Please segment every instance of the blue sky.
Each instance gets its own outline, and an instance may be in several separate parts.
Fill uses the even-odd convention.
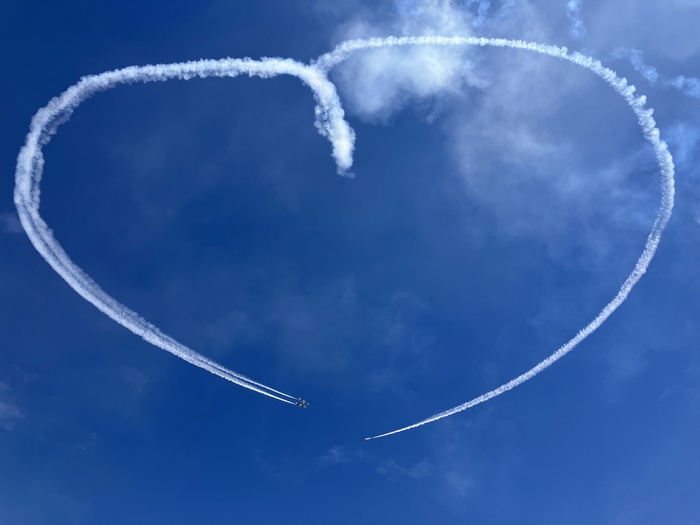
[[[700,42],[695,25],[700,9],[692,0],[451,2],[428,0],[387,1],[39,2],[9,0],[0,5],[2,47],[0,225],[0,524],[369,523],[612,524],[693,523],[699,512],[700,368],[698,322],[700,231]],[[303,411],[237,387],[155,348],[107,318],[75,293],[42,259],[22,231],[12,201],[14,167],[33,113],[83,76],[126,66],[210,58],[279,56],[309,62],[345,39],[392,35],[491,35],[565,46],[600,59],[644,93],[676,163],[677,204],[656,258],[625,304],[589,339],[541,375],[503,396],[447,419],[387,439],[365,442],[364,437],[404,426],[471,399],[527,370],[566,342],[609,301],[638,258],[659,204],[659,170],[630,109],[608,86],[587,71],[560,60],[508,49],[458,50],[423,48],[361,52],[330,73],[357,137],[353,179],[337,177],[329,143],[314,128],[314,101],[309,89],[292,77],[190,80],[119,87],[86,101],[46,148],[41,213],[68,254],[110,294],[189,347],[255,380],[309,400],[311,407]]]

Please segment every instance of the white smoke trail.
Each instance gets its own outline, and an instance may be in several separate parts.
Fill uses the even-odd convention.
[[[645,138],[652,144],[661,172],[661,202],[657,215],[642,252],[633,269],[615,296],[590,323],[581,330],[569,341],[548,357],[526,372],[499,387],[463,404],[411,425],[366,439],[376,439],[409,430],[455,414],[493,398],[516,387],[540,373],[569,352],[593,332],[623,303],[634,286],[646,271],[657,249],[663,231],[671,215],[674,202],[674,165],[666,143],[660,139],[660,133],[652,116],[653,110],[644,108],[646,97],[634,95],[636,88],[628,84],[626,79],[618,77],[614,71],[603,66],[599,61],[576,52],[569,54],[567,48],[514,40],[468,37],[426,37],[394,37],[346,41],[327,54],[321,56],[317,61],[317,67],[327,71],[349,57],[351,53],[359,50],[389,46],[422,45],[468,45],[502,47],[527,50],[567,60],[592,71],[612,87],[627,103],[635,113]]]
[[[171,338],[105,293],[96,283],[71,261],[39,214],[39,187],[44,162],[41,150],[61,123],[65,122],[80,103],[93,94],[126,83],[187,79],[195,77],[248,75],[266,78],[282,74],[297,76],[313,90],[316,101],[316,127],[331,143],[339,174],[345,175],[352,164],[355,134],[346,121],[335,87],[327,78],[328,71],[359,50],[391,46],[422,45],[468,45],[502,47],[527,50],[568,60],[592,71],[619,93],[636,114],[645,137],[652,144],[661,170],[662,182],[661,204],[643,251],[634,268],[616,295],[595,318],[572,339],[547,358],[528,371],[507,383],[468,402],[412,425],[367,439],[373,439],[398,433],[444,418],[493,398],[527,381],[557,361],[592,333],[620,306],[645,272],[655,253],[672,210],[674,198],[674,165],[666,145],[661,139],[650,109],[643,108],[647,98],[634,96],[635,88],[596,60],[576,52],[569,54],[566,48],[514,40],[467,37],[389,37],[381,39],[357,40],[346,41],[308,66],[288,59],[263,59],[259,61],[230,59],[128,68],[84,78],[35,114],[25,145],[18,156],[16,176],[15,201],[22,224],[34,246],[73,289],[107,315],[147,341],[221,377],[252,390],[288,403],[293,397],[251,380],[227,369],[200,355]]]
[[[566,7],[567,16],[571,24],[569,31],[570,35],[576,40],[581,40],[587,35],[587,31],[581,16],[581,12],[583,0],[569,0]]]
[[[482,28],[486,23],[488,17],[488,13],[491,7],[490,0],[466,0],[463,5],[468,8],[477,3],[477,16],[474,18],[473,23],[474,28],[477,29]]]
[[[476,4],[477,8],[476,16],[472,22],[474,29],[478,30],[483,29],[507,17],[510,13],[515,4],[515,0],[506,0],[501,6],[496,13],[489,17],[489,12],[491,8],[491,4],[490,0],[466,0],[460,5],[467,8],[468,8]]]
[[[343,119],[344,114],[334,86],[316,69],[289,59],[266,58],[259,61],[240,59],[207,60],[175,64],[132,67],[83,78],[58,97],[53,99],[33,117],[26,141],[18,156],[14,199],[21,222],[33,245],[54,269],[74,290],[108,316],[151,344],[170,352],[190,363],[241,386],[291,404],[293,397],[234,372],[204,357],[176,341],[107,294],[85,273],[66,254],[39,213],[40,199],[40,185],[44,162],[42,147],[47,144],[59,125],[68,120],[78,105],[95,93],[123,84],[214,76],[221,77],[233,77],[243,74],[265,78],[286,74],[298,77],[313,90],[316,101],[316,125],[319,131],[331,141],[338,171],[342,175],[351,167],[354,139],[354,132]]]
[[[618,48],[611,53],[612,58],[621,59],[627,58],[636,71],[653,86],[659,81],[665,87],[672,87],[680,91],[685,95],[700,100],[700,79],[695,77],[688,77],[681,75],[670,78],[660,74],[656,67],[646,64],[644,60],[642,51],[636,49]]]
[[[611,53],[612,58],[623,59],[627,58],[635,70],[642,75],[643,78],[653,85],[659,80],[660,76],[657,69],[653,66],[649,65],[644,62],[642,51],[636,49],[618,48]]]

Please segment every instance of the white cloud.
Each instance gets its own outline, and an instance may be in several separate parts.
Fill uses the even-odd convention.
[[[584,71],[573,71],[548,58],[501,53],[488,65],[495,81],[475,105],[456,105],[447,125],[457,165],[462,176],[468,196],[487,207],[496,218],[501,233],[507,236],[534,238],[545,241],[551,256],[568,256],[574,247],[595,261],[604,259],[619,242],[617,236],[630,229],[642,233],[651,226],[658,203],[657,194],[647,188],[651,181],[656,168],[652,152],[635,130],[633,116],[622,103],[615,107],[603,87]],[[636,138],[638,143],[617,139],[622,134]],[[600,228],[600,221],[609,221],[614,227]],[[619,114],[619,122],[609,116]]]
[[[332,72],[347,108],[367,121],[385,121],[410,103],[425,110],[429,120],[439,114],[445,117],[440,122],[453,145],[454,160],[464,180],[465,194],[483,204],[496,216],[502,234],[543,239],[551,251],[551,246],[566,246],[558,256],[568,256],[573,248],[602,261],[620,241],[615,235],[624,230],[649,230],[658,203],[643,181],[630,184],[631,177],[655,168],[653,155],[637,131],[633,115],[620,101],[611,102],[612,93],[590,73],[572,68],[555,59],[509,50],[452,49],[448,46],[411,46],[383,48],[358,52]],[[397,35],[474,34],[473,18],[486,3],[458,2],[431,0],[397,1],[393,19],[388,19],[383,11],[373,15],[365,13],[338,29],[338,38],[363,38],[391,33]],[[528,1],[517,4],[518,22],[531,22],[518,37],[547,41],[546,14],[537,12]],[[632,152],[626,139],[611,149],[604,139],[615,139],[615,134],[639,139]],[[569,16],[580,15],[582,2],[574,0],[567,5]],[[612,219],[616,228],[600,228],[600,221]],[[620,125],[608,118],[615,110],[621,114]],[[509,19],[504,27],[517,23]]]
[[[653,86],[658,82],[663,86],[675,88],[687,96],[700,100],[700,79],[695,77],[688,77],[683,75],[679,75],[674,77],[667,77],[659,73],[656,67],[647,64],[644,60],[643,54],[640,50],[634,49],[623,48],[616,49],[612,53],[612,57],[619,59],[627,58],[636,71]]]
[[[488,82],[475,73],[475,68],[468,56],[469,50],[444,46],[410,46],[402,48],[383,48],[357,53],[338,68],[333,74],[334,79],[341,89],[345,105],[356,114],[369,121],[384,121],[411,101],[433,98],[439,96],[460,96],[466,86],[484,87]],[[381,20],[364,13],[341,26],[336,35],[338,40],[388,35],[454,35],[467,36],[473,34],[471,13],[449,1],[439,0],[415,0],[410,2],[398,2],[393,18]]]

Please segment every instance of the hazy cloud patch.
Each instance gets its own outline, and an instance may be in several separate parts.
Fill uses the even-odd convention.
[[[15,402],[11,398],[9,385],[0,381],[0,428],[9,431],[13,429],[19,420],[23,419],[25,417]]]
[[[8,233],[23,233],[23,228],[20,221],[18,216],[14,213],[4,212],[0,214],[0,228],[3,232]]]
[[[695,99],[700,100],[700,79],[695,77],[690,77],[682,75],[678,75],[673,77],[668,77],[659,73],[657,68],[648,64],[644,61],[643,52],[637,49],[630,49],[622,47],[614,50],[610,55],[616,59],[627,59],[638,73],[653,86],[658,82],[662,86],[675,88],[685,95]]]
[[[407,468],[400,465],[393,459],[383,461],[377,468],[376,472],[386,477],[392,481],[396,481],[403,477],[417,480],[430,477],[434,471],[434,466],[426,460],[423,460],[415,464],[413,467]]]
[[[582,40],[587,35],[587,30],[581,17],[581,11],[583,3],[583,0],[569,0],[566,7],[567,16],[571,24],[569,30],[570,35],[576,40]]]
[[[118,369],[119,375],[129,386],[132,389],[137,393],[142,393],[148,382],[148,378],[146,374],[136,368],[124,366]]]
[[[475,66],[469,56],[471,51],[465,48],[442,46],[410,46],[403,48],[383,48],[357,53],[343,64],[332,74],[342,93],[345,105],[353,112],[369,122],[385,121],[412,101],[435,102],[435,98],[444,96],[461,97],[466,86],[483,87],[489,83],[485,76],[477,74]],[[390,17],[377,13],[359,15],[342,25],[338,31],[338,40],[349,38],[364,38],[388,35],[459,35],[464,36],[473,34],[473,14],[462,6],[449,1],[435,0],[398,1]]]
[[[350,450],[343,446],[333,446],[324,454],[313,459],[314,466],[321,468],[351,463],[368,459],[367,455],[364,451],[358,450]]]

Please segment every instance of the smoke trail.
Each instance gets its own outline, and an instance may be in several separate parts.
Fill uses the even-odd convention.
[[[478,30],[483,29],[507,17],[510,13],[515,4],[515,0],[506,0],[494,15],[489,18],[489,12],[491,8],[491,4],[490,0],[466,0],[459,5],[468,8],[475,4],[477,5],[476,15],[472,22],[474,29]]]
[[[273,398],[289,403],[293,397],[256,382],[223,367],[179,343],[104,292],[93,280],[71,261],[39,214],[40,183],[44,161],[41,149],[49,140],[59,125],[67,120],[80,103],[93,94],[125,83],[159,81],[197,77],[250,75],[267,78],[282,74],[297,76],[313,90],[316,101],[316,127],[331,143],[339,174],[353,176],[346,172],[351,167],[355,135],[346,121],[335,87],[327,78],[328,71],[358,50],[392,46],[421,45],[473,45],[522,49],[568,60],[595,73],[619,93],[636,114],[645,137],[653,146],[662,176],[662,193],[660,207],[642,254],[617,294],[587,326],[550,356],[525,373],[499,387],[463,404],[412,425],[367,439],[373,439],[401,432],[444,418],[493,398],[527,381],[557,361],[597,329],[624,301],[634,286],[644,274],[654,255],[672,211],[674,198],[674,165],[666,144],[661,139],[650,109],[644,109],[646,98],[633,95],[636,89],[598,61],[577,52],[570,54],[566,48],[514,40],[466,37],[389,37],[382,39],[356,40],[346,41],[308,66],[289,59],[263,59],[259,61],[230,59],[127,68],[84,78],[34,115],[26,142],[19,154],[16,174],[15,203],[23,226],[34,246],[73,289],[107,315],[147,341],[227,380]]]
[[[688,77],[681,75],[669,78],[664,76],[659,73],[656,67],[646,64],[644,60],[642,51],[636,49],[618,48],[611,53],[612,58],[621,59],[627,58],[636,71],[653,86],[659,81],[665,87],[672,87],[677,89],[687,96],[700,100],[700,79],[693,77]]]
[[[636,49],[618,48],[611,53],[612,58],[621,59],[627,58],[635,70],[642,75],[643,78],[653,85],[658,81],[660,76],[657,69],[653,66],[647,65],[644,61],[642,52]]]
[[[476,30],[484,26],[487,20],[489,10],[491,6],[490,0],[466,0],[463,5],[467,8],[471,7],[473,4],[477,4],[477,15],[473,21],[473,25]]]
[[[566,7],[567,17],[571,23],[569,30],[570,35],[576,40],[581,40],[586,36],[587,32],[586,28],[581,17],[581,11],[583,0],[569,0]]]
[[[515,4],[515,0],[504,0],[496,12],[490,15],[492,9],[491,0],[459,0],[455,2],[443,2],[439,0],[395,0],[393,11],[401,17],[406,18],[411,18],[423,15],[437,14],[456,20],[462,17],[462,13],[468,13],[473,29],[478,31],[491,26],[509,16]]]
[[[26,141],[18,156],[14,199],[21,223],[34,246],[59,275],[79,294],[112,319],[155,346],[170,352],[186,361],[234,383],[262,394],[291,404],[294,397],[261,384],[228,369],[191,350],[170,337],[110,296],[72,261],[53,236],[52,232],[39,214],[40,186],[44,162],[42,147],[48,143],[60,124],[66,122],[79,104],[94,94],[122,84],[208,77],[233,77],[244,74],[266,78],[286,74],[298,77],[313,90],[316,101],[316,128],[331,141],[339,174],[344,175],[352,164],[354,132],[343,119],[344,114],[334,86],[318,70],[289,59],[265,58],[258,61],[239,59],[207,60],[175,64],[132,67],[83,78],[58,97],[53,99],[33,117]]]
[[[343,42],[331,52],[320,57],[315,64],[326,72],[349,57],[351,53],[359,50],[389,46],[422,45],[468,45],[502,47],[527,50],[567,60],[587,69],[599,76],[619,94],[635,112],[645,138],[652,144],[661,172],[661,201],[659,209],[643,250],[632,271],[613,298],[592,321],[555,352],[526,372],[501,386],[463,404],[411,425],[366,439],[374,439],[387,436],[415,428],[452,415],[491,399],[516,387],[540,373],[572,350],[599,327],[625,300],[634,286],[645,273],[658,247],[662,233],[671,215],[674,202],[674,165],[666,143],[660,139],[660,133],[652,116],[653,110],[645,108],[646,97],[634,95],[636,88],[628,84],[626,79],[618,77],[614,71],[603,66],[599,61],[576,52],[569,54],[567,48],[514,40],[468,37],[427,37],[390,37],[382,39],[356,40]]]

